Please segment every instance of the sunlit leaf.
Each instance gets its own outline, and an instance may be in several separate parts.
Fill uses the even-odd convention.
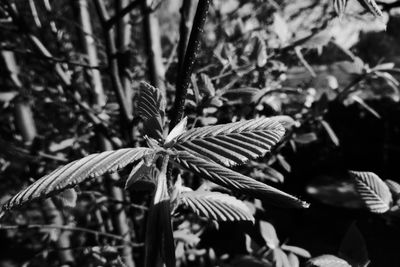
[[[195,128],[186,132],[179,137],[174,147],[180,150],[189,152],[195,155],[200,155],[220,164],[227,166],[244,163],[250,159],[254,159],[263,155],[267,152],[280,140],[284,133],[284,129],[277,120],[265,118],[251,120],[225,124],[224,125],[208,126],[199,128]]]
[[[249,210],[247,206],[241,201],[231,196],[217,192],[201,191],[193,191],[191,192],[185,192],[181,194],[180,199],[181,203],[187,207],[200,216],[206,217],[213,220],[220,221],[255,221]]]
[[[185,117],[173,128],[165,139],[164,147],[169,147],[173,145],[178,138],[186,131],[187,121],[187,117]]]
[[[265,241],[267,245],[270,249],[274,249],[278,247],[279,247],[279,240],[277,234],[273,225],[268,222],[264,221],[260,221],[260,232]]]
[[[356,188],[366,206],[371,212],[378,213],[383,213],[389,210],[391,205],[392,200],[392,196],[390,191],[387,185],[375,174],[371,172],[362,172],[350,171],[350,174],[356,182]]]
[[[301,257],[306,258],[310,258],[311,256],[311,254],[306,250],[302,248],[294,246],[286,245],[284,244],[280,247],[284,250],[295,254]]]
[[[269,203],[279,206],[294,207],[300,207],[305,208],[309,206],[308,204],[284,192],[236,172],[213,162],[208,161],[198,156],[192,155],[187,152],[182,152],[177,155],[176,160],[179,164],[204,178],[229,189],[258,198],[269,201]]]
[[[336,134],[332,128],[331,127],[329,123],[324,120],[321,120],[320,122],[323,127],[331,140],[334,145],[339,146],[340,144],[339,140]]]
[[[54,195],[59,192],[72,187],[89,179],[94,178],[107,173],[115,172],[129,164],[141,159],[143,156],[156,152],[155,150],[148,148],[126,148],[113,151],[108,151],[100,153],[92,154],[81,159],[77,160],[57,169],[45,176],[41,178],[25,189],[19,192],[6,203],[2,208],[4,210],[8,210],[26,203],[33,200],[48,197]]]
[[[340,258],[333,255],[322,255],[317,257],[316,257],[308,261],[306,266],[309,267],[351,267],[351,265],[349,264],[344,260]]]

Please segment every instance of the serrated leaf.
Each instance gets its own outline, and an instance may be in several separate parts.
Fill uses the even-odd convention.
[[[274,249],[278,247],[279,247],[279,240],[275,230],[274,226],[268,222],[264,221],[260,221],[260,232],[266,244],[270,249]]]
[[[127,189],[130,187],[139,180],[148,175],[151,170],[154,167],[146,165],[144,161],[142,159],[137,165],[133,167],[126,181],[125,186],[124,188]]]
[[[165,139],[164,146],[167,147],[171,147],[180,136],[186,131],[187,121],[187,117],[185,117],[173,128]]]
[[[383,15],[383,14],[379,7],[375,1],[376,0],[358,0],[359,3],[366,9],[375,16],[378,17],[382,17]]]
[[[267,200],[272,204],[279,206],[283,206],[307,208],[309,204],[300,200],[293,196],[260,182],[224,167],[216,163],[208,161],[196,155],[192,155],[187,152],[180,152],[175,159],[179,164],[204,178],[229,189],[261,199]]]
[[[392,200],[392,196],[390,191],[387,185],[375,174],[371,172],[364,172],[350,171],[350,174],[356,183],[356,189],[360,195],[366,206],[371,212],[376,213],[383,213],[389,210],[391,205]]]
[[[27,203],[33,200],[52,196],[59,192],[72,187],[89,179],[97,177],[104,174],[114,172],[140,159],[147,154],[156,153],[155,150],[147,148],[127,148],[123,149],[92,154],[81,159],[77,160],[57,169],[45,176],[41,178],[25,189],[19,192],[6,203],[2,208],[4,210],[9,210],[13,208]]]
[[[344,260],[340,258],[333,255],[322,255],[317,257],[316,257],[308,261],[306,266],[309,267],[351,267],[351,265],[349,264]]]
[[[214,220],[219,221],[250,221],[254,222],[254,218],[251,213],[247,206],[241,201],[232,196],[225,194],[217,192],[203,191],[194,191],[190,192],[185,192],[180,195],[180,202],[190,209],[198,215]]]
[[[162,93],[159,89],[152,86],[147,83],[142,82],[139,89],[139,93],[137,109],[138,114],[144,121],[144,128],[147,135],[157,140],[163,139],[163,128],[165,121],[165,107],[166,103]]]
[[[280,140],[284,134],[284,129],[278,121],[274,119],[264,118],[256,119],[220,125],[195,128],[186,132],[179,137],[174,147],[179,150],[183,151],[187,151],[194,155],[199,155],[207,158],[217,163],[227,166],[231,166],[243,163],[250,159],[254,159],[259,157],[270,151],[271,147],[275,145]]]
[[[335,11],[339,18],[340,18],[344,15],[346,7],[348,0],[333,0],[333,3]]]

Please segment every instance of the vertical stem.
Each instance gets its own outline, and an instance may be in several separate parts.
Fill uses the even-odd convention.
[[[131,32],[130,15],[129,13],[117,19],[117,28],[116,32],[117,34],[118,64],[120,67],[120,75],[123,88],[127,99],[132,99],[131,79],[129,76],[130,58],[129,47],[131,40]],[[129,4],[129,0],[116,0],[116,15],[120,14]],[[130,113],[132,113],[132,101],[127,101],[128,108]]]
[[[182,119],[184,111],[184,107],[188,88],[190,83],[190,79],[199,49],[200,45],[200,40],[203,29],[208,12],[210,0],[199,0],[189,40],[180,73],[179,72],[177,83],[175,96],[175,100],[171,115],[171,119],[170,128],[171,129]]]
[[[131,101],[126,98],[121,80],[119,75],[120,75],[119,67],[117,57],[117,52],[114,35],[115,35],[113,31],[107,27],[107,22],[110,20],[107,10],[103,1],[101,0],[96,0],[94,1],[97,11],[102,27],[105,40],[106,52],[108,60],[109,70],[113,89],[117,97],[120,106],[121,114],[122,119],[125,125],[129,125],[131,121],[132,116],[128,107],[127,101]]]
[[[194,0],[183,0],[182,3],[180,10],[181,17],[179,31],[178,55],[178,72],[181,72],[181,68],[183,63],[184,58],[186,49],[188,43],[190,31],[190,27],[192,24],[192,5],[194,4]]]
[[[158,19],[156,15],[151,9],[151,0],[142,0],[142,10],[144,27],[145,43],[148,58],[147,60],[149,73],[150,77],[150,81],[152,85],[160,89],[165,93],[165,86],[164,82],[165,78],[165,71],[162,59],[162,52],[160,36],[159,25]]]
[[[28,100],[21,97],[15,102],[15,119],[18,131],[19,131],[25,143],[28,147],[32,148],[32,144],[37,135],[36,127],[31,108]],[[24,95],[24,91],[23,85],[19,77],[19,68],[15,59],[13,52],[7,51],[2,51],[1,54],[5,64],[5,66],[9,73],[10,78],[13,82],[15,87],[17,87],[22,95]],[[62,265],[70,265],[75,261],[71,250],[60,249],[70,247],[70,243],[69,234],[60,231],[57,235],[56,247],[60,248],[59,253],[60,261]],[[45,216],[50,224],[62,226],[64,222],[62,215],[56,207],[51,199],[47,199],[43,201],[43,211]],[[31,151],[34,155],[37,151]]]
[[[84,49],[88,56],[89,64],[98,64],[97,50],[92,37],[93,36],[93,32],[88,5],[88,0],[78,0],[79,17],[79,21],[84,32],[82,42]],[[135,267],[132,254],[132,248],[128,244],[131,242],[130,233],[133,230],[129,228],[127,217],[122,205],[118,203],[118,205],[113,206],[113,225],[119,235],[121,235],[126,242],[121,251],[124,263],[128,267]],[[105,96],[102,82],[100,74],[98,70],[92,69],[92,73],[90,82],[93,88],[95,97],[94,100],[94,105],[100,106],[104,104]],[[114,186],[113,183],[114,179],[118,179],[118,174],[107,176],[107,181],[111,196],[120,202],[124,202],[124,195],[122,189]],[[113,148],[111,144],[104,135],[98,132],[97,135],[102,150],[112,150]]]

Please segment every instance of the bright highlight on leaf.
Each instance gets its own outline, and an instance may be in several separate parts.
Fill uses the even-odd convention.
[[[259,157],[270,151],[271,147],[280,141],[285,131],[281,124],[277,120],[268,118],[255,119],[220,125],[195,128],[186,132],[179,137],[175,146],[177,149],[189,152],[194,155],[199,155],[215,162],[226,166],[230,166],[244,163],[250,159],[254,159]]]
[[[180,202],[187,207],[200,216],[202,216],[213,220],[220,221],[250,221],[254,222],[254,218],[251,214],[247,206],[241,201],[231,196],[217,192],[201,191],[193,191],[191,192],[185,192],[181,194],[180,198]]]
[[[94,178],[107,173],[111,173],[117,171],[125,166],[138,160],[144,156],[155,152],[155,150],[147,148],[126,148],[113,151],[108,151],[100,153],[96,153],[70,163],[57,169],[45,176],[41,178],[25,189],[19,192],[6,203],[2,208],[4,210],[9,210],[33,200],[52,196],[59,192],[72,187],[89,179]]]
[[[387,185],[375,174],[371,172],[362,172],[350,171],[350,174],[356,183],[356,189],[360,195],[366,206],[371,212],[378,213],[383,213],[387,212],[390,208],[392,200],[392,196],[390,191]]]
[[[204,178],[229,189],[261,199],[266,200],[271,204],[282,207],[297,207],[306,208],[310,205],[284,192],[248,177],[215,163],[206,160],[200,157],[192,155],[187,152],[180,152],[177,156],[176,160],[179,164]]]

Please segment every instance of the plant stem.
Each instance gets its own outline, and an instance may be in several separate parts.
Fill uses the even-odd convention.
[[[147,62],[149,73],[150,79],[150,83],[154,86],[160,89],[165,95],[165,87],[164,83],[165,77],[165,71],[162,59],[162,52],[160,36],[159,25],[158,19],[154,12],[149,12],[151,1],[147,0],[142,0],[142,9],[143,21],[145,40],[145,44],[148,60],[147,58]]]
[[[15,120],[19,131],[25,143],[30,149],[32,155],[39,153],[39,151],[35,151],[32,145],[37,135],[36,125],[34,120],[32,111],[29,102],[25,97],[25,90],[22,82],[19,78],[19,68],[15,59],[14,53],[9,51],[2,51],[1,55],[2,55],[6,68],[10,74],[10,78],[15,86],[19,89],[21,95],[14,105],[15,113]],[[63,226],[64,220],[62,215],[56,207],[51,199],[47,199],[43,201],[43,212],[48,222],[59,226]],[[70,246],[70,240],[67,234],[59,232],[56,237],[56,247],[66,247]],[[59,252],[60,260],[62,264],[70,264],[74,262],[74,258],[71,250],[64,250]],[[35,164],[30,164],[30,168],[33,175],[36,171],[36,167]]]
[[[88,0],[79,0],[78,3],[79,15],[79,19],[82,28],[85,34],[83,35],[82,42],[84,45],[85,51],[88,56],[89,65],[97,65],[99,60],[98,61],[97,51],[93,37],[93,31],[88,6]],[[113,205],[113,212],[114,228],[116,228],[119,235],[121,235],[126,244],[131,243],[130,232],[133,230],[128,226],[126,213],[121,204]],[[95,97],[93,102],[95,106],[102,106],[105,102],[105,95],[100,73],[93,68],[90,82],[92,86]],[[119,188],[115,187],[113,184],[114,179],[119,179],[118,174],[106,176],[108,185],[107,186],[110,190],[110,195],[115,199],[119,201],[124,201],[124,196],[123,191]],[[131,267],[135,266],[133,259],[132,251],[131,247],[126,245],[122,249],[122,257],[126,266]],[[99,140],[100,146],[103,151],[114,149],[111,144],[100,131],[96,133]],[[117,73],[117,74],[119,78],[119,73]]]
[[[203,29],[208,12],[210,0],[199,0],[189,40],[180,73],[179,72],[177,83],[175,96],[175,100],[171,114],[170,130],[182,119],[184,111],[184,107],[188,88],[190,83],[190,77],[193,71],[194,66],[199,49],[200,45],[200,40]]]

